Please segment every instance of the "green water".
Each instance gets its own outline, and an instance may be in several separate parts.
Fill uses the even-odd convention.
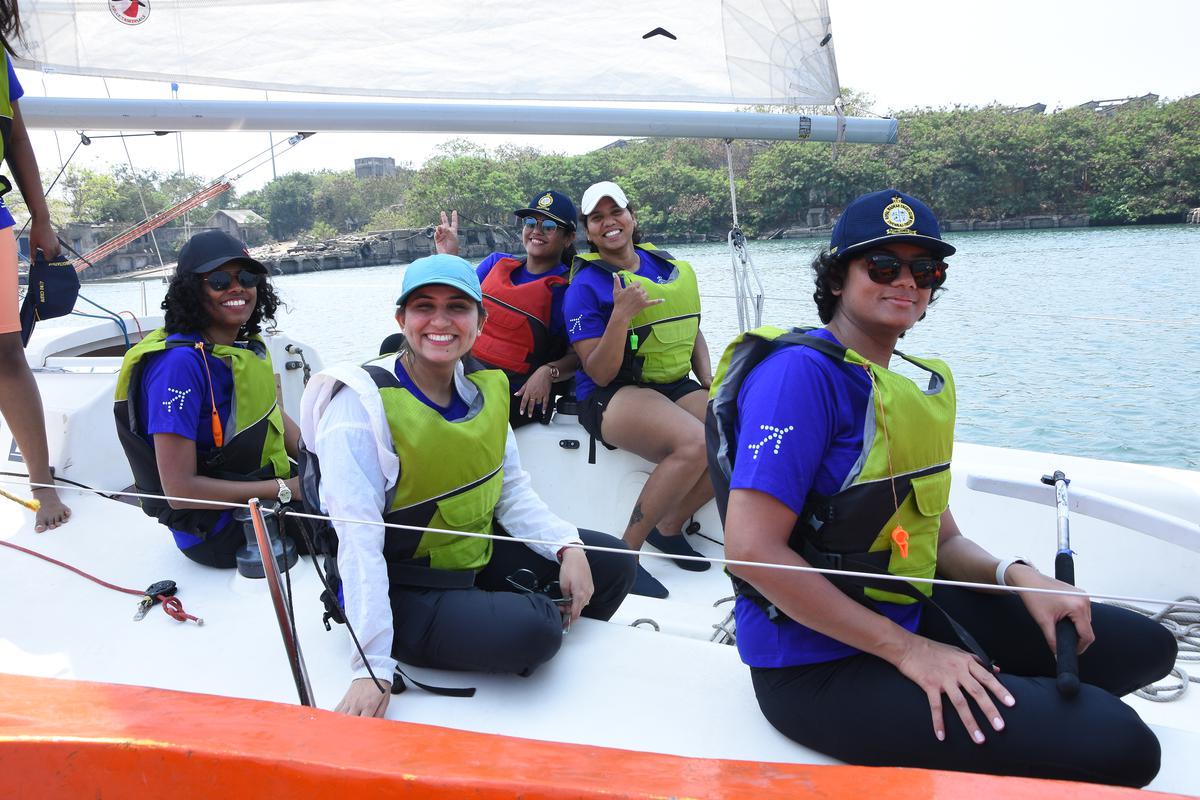
[[[967,442],[1195,469],[1200,465],[1200,225],[1125,228],[957,233],[950,239],[957,247],[944,293],[900,345],[907,353],[944,358],[955,372],[959,403],[957,439]],[[394,328],[393,306],[403,267],[393,266],[279,277],[275,282],[289,308],[279,316],[280,327],[318,349],[325,363],[365,360]],[[809,263],[821,243],[815,239],[751,243],[751,252],[766,289],[764,323],[817,325]],[[703,303],[703,328],[715,360],[738,328],[726,244],[671,246],[671,252],[692,262],[699,276]],[[84,285],[84,294],[114,309],[142,309],[140,286]],[[156,309],[163,291],[162,283],[146,283],[149,309]]]

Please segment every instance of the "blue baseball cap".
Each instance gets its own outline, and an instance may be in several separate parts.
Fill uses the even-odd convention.
[[[560,224],[572,229],[576,228],[576,210],[572,201],[565,195],[554,190],[547,190],[532,197],[527,208],[518,209],[513,212],[517,217],[523,217],[533,213],[540,213]]]
[[[901,241],[927,248],[934,256],[945,257],[953,254],[957,249],[941,239],[940,228],[932,210],[921,200],[895,189],[886,189],[858,197],[848,205],[835,224],[831,234],[829,253],[837,258],[844,258],[887,242]]]
[[[481,287],[475,270],[470,263],[458,256],[447,254],[436,254],[421,258],[411,263],[405,271],[401,293],[396,302],[396,306],[401,306],[410,293],[420,287],[432,284],[446,285],[462,291],[478,302],[482,302]]]

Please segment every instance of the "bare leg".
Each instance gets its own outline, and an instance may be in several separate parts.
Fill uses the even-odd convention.
[[[707,469],[707,453],[706,455],[706,467],[694,484],[675,506],[661,519],[657,525],[661,533],[667,536],[680,535],[684,523],[700,508],[714,497],[714,490]],[[691,414],[703,425],[707,407],[707,391],[697,390],[679,399],[676,404]],[[703,437],[703,427],[700,433]]]
[[[27,467],[31,483],[53,484],[50,471],[43,409],[36,382],[25,358],[19,332],[0,334],[0,410],[13,434]],[[63,504],[55,488],[37,488],[32,491],[42,505],[36,516],[35,530],[39,532],[58,527],[67,521],[71,513],[69,508]]]
[[[653,390],[629,386],[618,391],[609,403],[603,418],[603,438],[612,445],[632,452],[657,464],[638,497],[622,539],[634,550],[640,549],[651,529],[666,517],[680,501],[675,498],[686,497],[701,477],[707,480],[705,473],[707,468],[703,426],[694,416]]]

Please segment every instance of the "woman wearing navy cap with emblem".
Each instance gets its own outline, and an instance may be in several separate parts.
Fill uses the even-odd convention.
[[[516,429],[536,419],[549,422],[555,386],[572,379],[580,360],[568,344],[562,308],[569,266],[575,256],[576,209],[568,196],[551,189],[535,195],[526,207],[512,212],[521,221],[521,237],[526,255],[522,258],[498,251],[489,255],[475,269],[481,284],[487,321],[475,343],[472,354],[486,365],[503,371],[508,375],[512,397],[509,422]],[[444,212],[434,235],[437,252],[458,255],[458,216],[455,210],[448,219]]]
[[[12,433],[27,468],[30,482],[45,485],[31,490],[40,504],[35,516],[35,530],[39,532],[65,524],[72,513],[58,496],[50,469],[43,408],[36,383],[25,357],[17,308],[17,244],[12,232],[15,220],[0,199],[0,410]],[[30,257],[40,249],[50,261],[58,256],[60,249],[41,187],[39,170],[17,101],[24,94],[9,57],[13,50],[10,37],[22,35],[17,0],[0,0],[0,35],[4,64],[0,71],[0,155],[8,164],[30,214]],[[11,188],[5,179],[0,194]]]
[[[250,256],[244,244],[221,230],[210,230],[194,235],[180,251],[178,264],[162,303],[165,326],[152,332],[126,354],[118,378],[115,406],[117,430],[140,493],[241,503],[255,497],[290,502],[299,492],[298,478],[291,477],[290,456],[297,456],[299,429],[277,403],[275,377],[269,352],[259,333],[264,320],[272,322],[279,302],[262,264]],[[191,500],[159,501],[143,497],[142,509],[171,529],[177,546],[192,560],[210,567],[233,568],[237,551],[245,542],[242,526],[233,520],[232,511]]]
[[[317,470],[305,470],[306,494],[335,519],[335,526],[342,613],[352,624],[363,650],[352,657],[354,677],[337,710],[353,715],[384,716],[398,660],[417,666],[528,675],[558,652],[567,626],[581,615],[606,621],[616,611],[633,583],[633,560],[621,554],[588,552],[569,546],[575,542],[621,549],[615,537],[579,529],[552,513],[533,491],[509,423],[508,381],[502,371],[483,368],[468,357],[484,324],[483,295],[474,268],[458,256],[437,253],[407,266],[395,315],[404,337],[399,350],[362,366],[333,367],[312,377],[303,396],[301,426],[321,479],[308,491]],[[511,534],[532,544],[455,534]]]
[[[662,552],[684,556],[699,556],[686,541],[681,527],[713,494],[705,463],[703,417],[712,373],[708,350],[700,326],[700,301],[695,274],[690,264],[642,242],[634,208],[621,188],[610,180],[591,185],[582,198],[581,210],[592,252],[576,256],[565,304],[569,337],[582,362],[576,385],[583,427],[608,447],[626,449],[656,464],[636,501],[622,539],[636,551],[647,541]],[[669,590],[640,566],[634,593],[665,598]],[[705,561],[675,560],[681,568],[700,572],[711,566]]]
[[[853,764],[931,768],[1144,786],[1158,773],[1158,739],[1119,697],[1168,673],[1177,647],[1165,629],[1132,613],[1068,595],[987,593],[951,587],[760,568],[733,567],[739,654],[749,667],[760,708],[776,729],[809,748]],[[718,369],[710,412],[709,460],[725,524],[726,553],[729,559],[1021,587],[1075,591],[1016,558],[997,559],[962,534],[948,506],[955,411],[954,379],[944,362],[901,355],[895,348],[900,337],[922,319],[945,280],[952,246],[942,240],[936,218],[924,202],[890,188],[853,200],[834,226],[830,247],[813,261],[819,315],[826,327],[809,331],[760,327],[730,344]],[[1067,618],[1078,631],[1080,693],[1068,700],[1055,689],[1055,624]],[[929,377],[925,389],[889,368],[897,356]]]

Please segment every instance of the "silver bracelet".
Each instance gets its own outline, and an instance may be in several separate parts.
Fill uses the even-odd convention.
[[[999,586],[1008,586],[1004,578],[1008,568],[1017,563],[1023,564],[1035,569],[1029,561],[1019,556],[1014,558],[1002,559],[997,565],[995,573],[995,584]]]

